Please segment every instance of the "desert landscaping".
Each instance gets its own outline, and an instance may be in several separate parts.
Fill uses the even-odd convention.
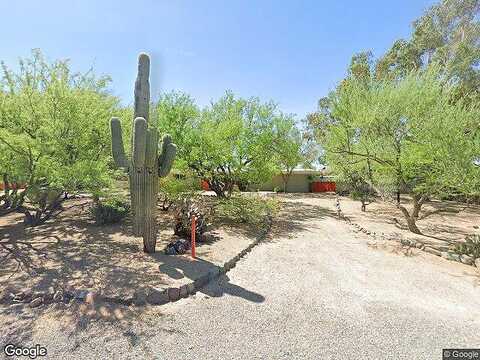
[[[9,3],[4,19],[0,70],[0,358],[93,359],[442,359],[478,358],[480,318],[480,0],[420,0],[386,4],[376,0],[364,2],[223,2],[94,2],[87,0],[68,5],[33,1]]]

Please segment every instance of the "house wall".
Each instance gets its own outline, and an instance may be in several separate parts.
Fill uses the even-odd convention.
[[[289,179],[287,186],[287,192],[309,192],[309,184],[308,175],[304,174],[292,174]],[[283,180],[281,175],[276,175],[278,176],[274,176],[272,180],[266,183],[262,184],[259,188],[259,190],[264,191],[272,191],[276,188],[283,191]]]

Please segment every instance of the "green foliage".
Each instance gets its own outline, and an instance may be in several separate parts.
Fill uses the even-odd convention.
[[[229,196],[232,192],[235,184],[240,184],[242,187],[252,183],[260,183],[270,178],[276,172],[276,163],[272,161],[273,155],[272,145],[275,140],[275,134],[272,129],[274,117],[278,116],[275,105],[271,103],[262,103],[257,99],[251,99],[247,100],[235,97],[231,92],[227,92],[223,97],[209,107],[203,110],[199,117],[191,122],[192,133],[186,145],[189,151],[185,153],[184,159],[189,168],[199,177],[207,181],[210,187],[220,197]]]
[[[116,197],[112,197],[110,198],[102,199],[95,202],[90,209],[91,216],[93,217],[97,225],[111,224],[121,222],[129,214],[130,206],[128,202],[120,198]]]
[[[480,258],[480,235],[478,234],[473,234],[468,236],[467,236],[464,243],[456,244],[455,249],[455,251],[459,254],[465,254],[473,257],[474,258]]]
[[[430,8],[418,19],[413,24],[413,34],[409,40],[397,40],[386,54],[377,61],[376,68],[376,77],[381,78],[397,79],[407,76],[409,72],[427,68],[434,63],[440,65],[447,78],[455,84],[453,95],[456,99],[464,98],[479,99],[480,79],[480,70],[478,66],[480,59],[480,23],[478,15],[480,8],[480,0],[443,0]]]
[[[197,177],[191,176],[176,176],[171,174],[164,178],[160,179],[160,190],[162,205],[162,210],[166,211],[170,209],[171,206],[180,203],[182,199],[194,197],[196,191],[200,190],[200,181]]]
[[[220,219],[230,221],[234,223],[244,223],[256,225],[262,224],[267,216],[273,215],[278,211],[279,205],[277,201],[273,199],[256,196],[248,196],[236,195],[226,199],[221,199],[218,204],[215,210],[215,216]]]
[[[108,125],[100,119],[113,115],[118,109],[118,100],[109,94],[107,90],[109,77],[96,77],[91,70],[85,73],[71,73],[68,61],[47,62],[39,51],[34,50],[31,58],[20,60],[18,72],[12,71],[2,62],[3,76],[0,81],[0,173],[6,174],[11,182],[27,183],[27,196],[36,184],[70,192],[85,191],[104,186],[108,183],[109,142],[108,133]]]
[[[414,194],[414,210],[410,216],[404,207],[400,207],[410,222],[412,231],[418,232],[414,225],[416,215],[424,201],[432,196],[458,195],[462,194],[476,196],[480,190],[480,168],[473,163],[480,153],[479,140],[479,125],[480,109],[478,104],[460,100],[452,102],[455,86],[447,82],[443,72],[436,67],[432,67],[426,71],[412,73],[401,79],[393,81],[372,79],[368,82],[351,78],[344,81],[334,94],[330,94],[328,112],[322,113],[315,132],[325,148],[328,163],[334,171],[348,178],[349,173],[362,171],[367,182],[382,194],[400,191]]]
[[[175,164],[175,168],[187,168],[184,160],[190,149],[184,145],[192,143],[193,130],[192,126],[199,115],[200,111],[192,97],[185,93],[173,91],[162,95],[154,106],[154,122],[159,132],[171,134],[172,140],[178,147],[177,160]]]

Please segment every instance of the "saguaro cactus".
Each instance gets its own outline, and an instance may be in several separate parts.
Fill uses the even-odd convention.
[[[111,118],[112,148],[113,157],[117,166],[124,169],[129,175],[131,201],[133,216],[133,231],[136,236],[143,236],[144,251],[150,253],[155,251],[157,230],[156,221],[156,204],[158,188],[158,178],[166,176],[170,171],[176,152],[176,146],[169,135],[165,135],[160,146],[158,142],[158,132],[154,129],[148,127],[150,92],[149,78],[150,60],[147,54],[141,53],[138,60],[138,75],[135,83],[134,98],[134,121],[132,131],[132,156],[127,160],[123,144],[121,124],[118,118]]]

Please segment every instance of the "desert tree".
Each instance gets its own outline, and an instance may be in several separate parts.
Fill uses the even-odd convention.
[[[430,197],[460,194],[473,194],[479,191],[479,169],[475,165],[475,159],[480,152],[478,145],[478,131],[471,130],[478,127],[479,110],[476,104],[459,101],[451,102],[455,87],[446,82],[438,68],[433,67],[427,71],[410,73],[399,81],[370,79],[367,83],[353,79],[343,82],[335,94],[331,96],[330,106],[331,114],[327,121],[322,122],[319,132],[329,163],[341,165],[342,158],[348,157],[354,161],[369,163],[372,171],[369,175],[374,181],[376,186],[394,192],[399,189],[412,195],[413,207],[410,211],[399,201],[397,205],[405,217],[409,230],[416,233],[421,233],[415,223],[422,206]]]
[[[102,119],[107,118],[115,112],[119,101],[108,93],[109,77],[96,77],[92,70],[82,73],[72,73],[68,61],[60,60],[48,63],[39,50],[34,50],[30,58],[20,60],[17,71],[12,70],[2,63],[0,115],[0,146],[7,151],[9,155],[2,154],[1,169],[4,175],[12,181],[25,184],[25,188],[17,205],[17,210],[25,213],[25,222],[30,225],[37,225],[47,220],[58,210],[66,192],[75,192],[101,188],[108,182],[109,141],[108,126]]]

